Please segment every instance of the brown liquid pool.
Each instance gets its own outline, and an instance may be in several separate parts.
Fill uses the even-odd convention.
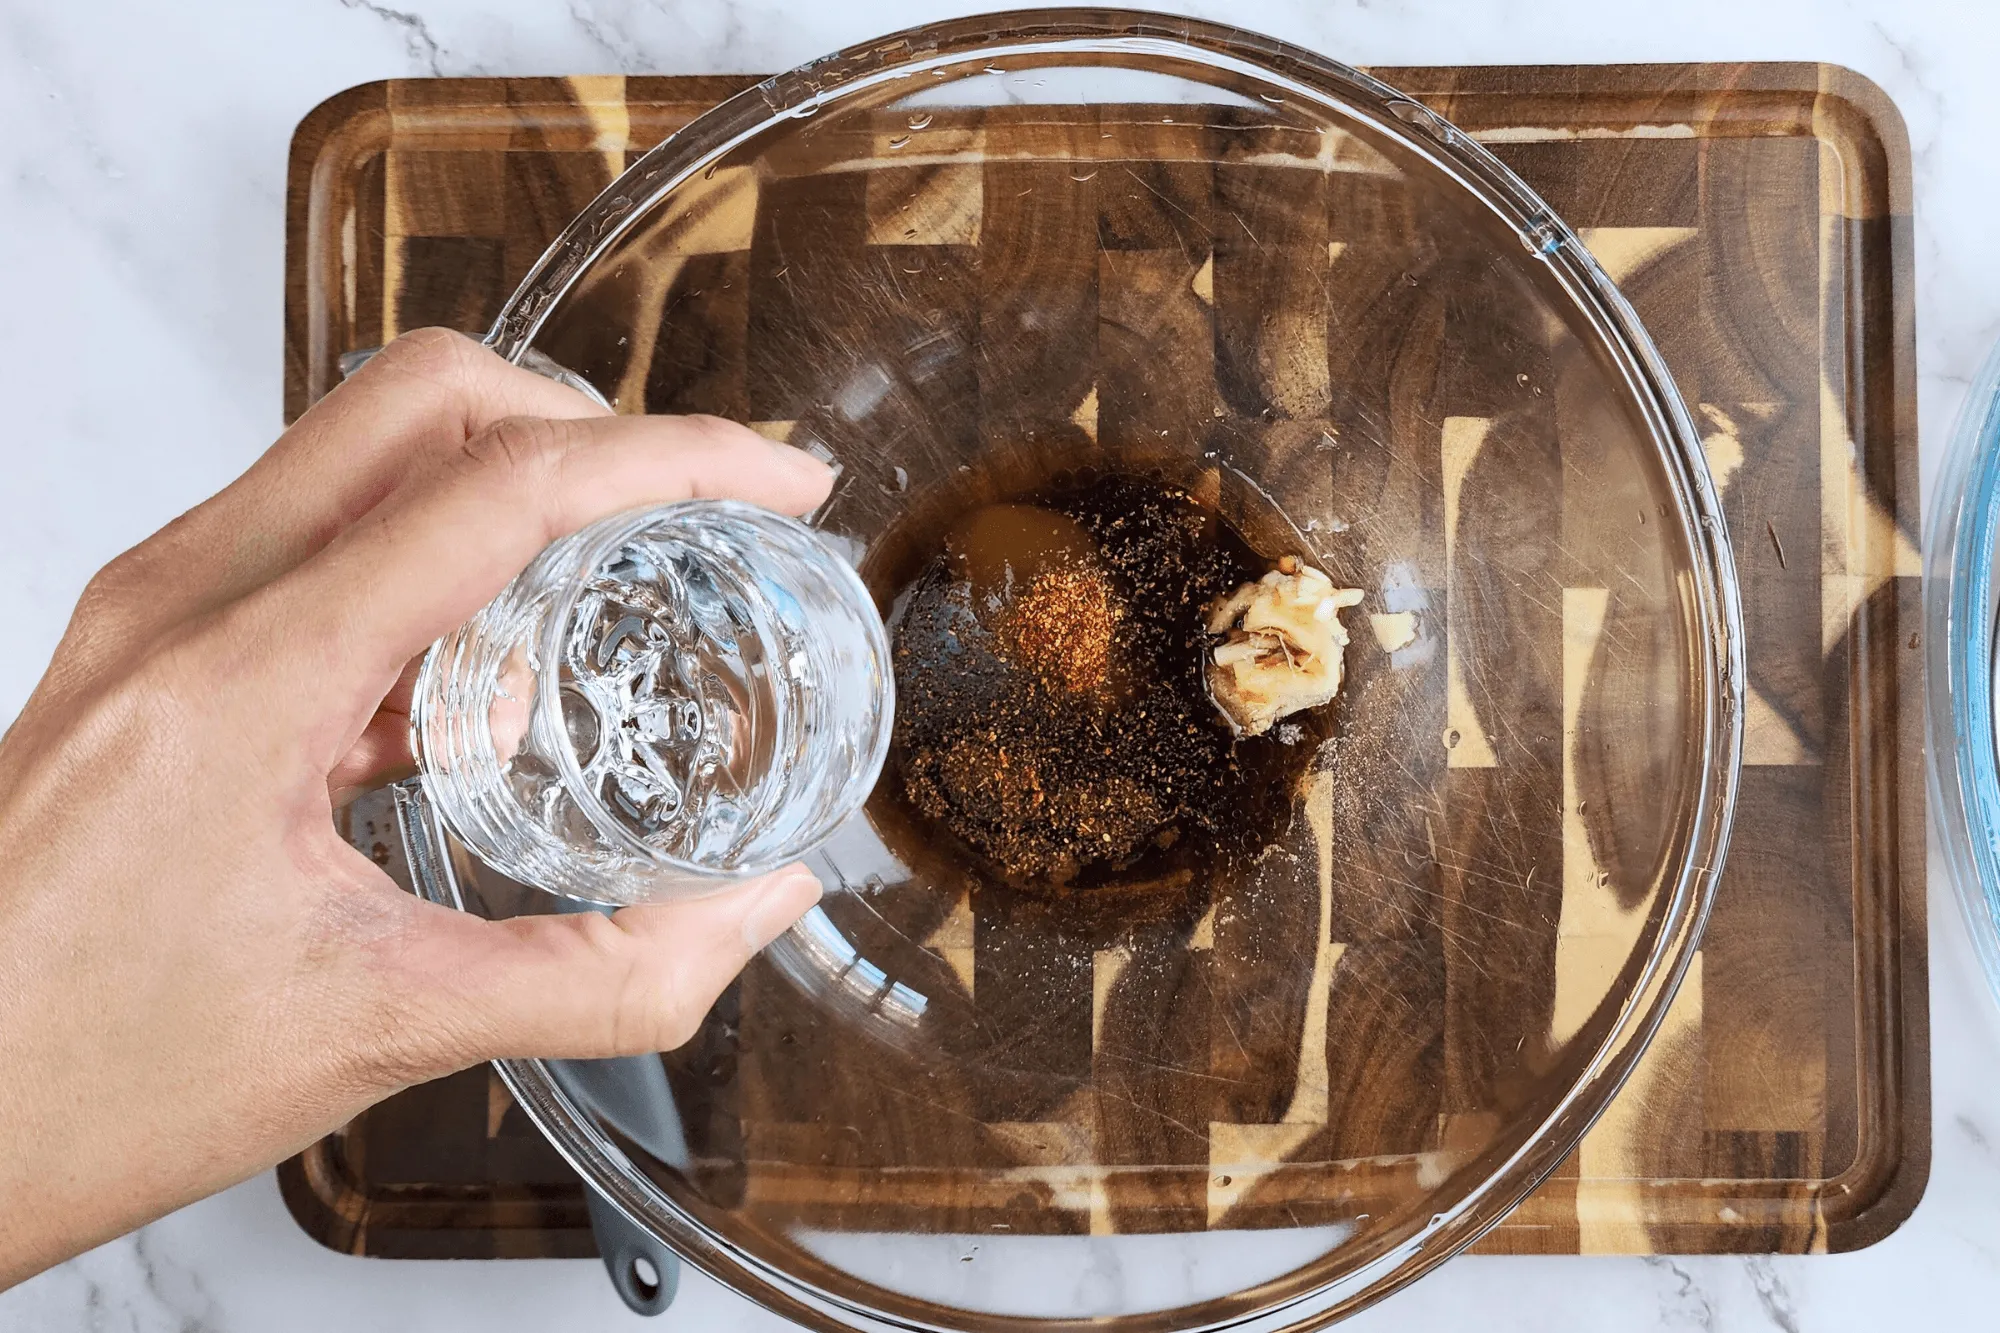
[[[929,531],[903,535],[910,571],[895,589],[891,624],[899,710],[889,766],[872,805],[879,826],[923,860],[945,855],[991,882],[1066,897],[1095,890],[1191,889],[1280,836],[1290,815],[1293,790],[1319,739],[1300,726],[1265,736],[1238,739],[1207,694],[1205,607],[1268,570],[1281,552],[1260,552],[1208,502],[1160,476],[1084,473],[1016,495],[926,513]]]

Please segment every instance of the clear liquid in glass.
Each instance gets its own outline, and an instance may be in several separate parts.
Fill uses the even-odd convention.
[[[687,895],[775,868],[817,845],[865,800],[883,763],[893,705],[887,641],[873,600],[840,556],[803,525],[745,504],[701,501],[609,519],[548,548],[500,597],[431,651],[419,681],[413,719],[425,783],[447,824],[481,858],[513,877],[563,895],[601,902],[633,902]]]

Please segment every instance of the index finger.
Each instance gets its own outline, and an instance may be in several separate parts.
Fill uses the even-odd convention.
[[[339,531],[382,500],[395,486],[495,422],[517,415],[549,419],[582,419],[609,415],[608,410],[579,391],[509,362],[471,338],[445,329],[422,329],[399,337],[312,407],[238,480],[211,501],[220,522],[237,525],[253,515],[258,529],[278,535],[269,554],[288,567],[328,542]]]
[[[796,516],[819,504],[832,486],[825,464],[733,423],[713,418],[618,416],[564,421],[509,419],[476,436],[458,462],[414,480],[298,569],[253,594],[248,612],[267,621],[291,650],[285,654],[317,691],[330,682],[348,684],[369,708],[408,660],[486,604],[548,544],[603,517],[629,509],[693,498],[736,498]]]
[[[495,421],[512,416],[583,418],[608,415],[603,407],[575,390],[508,362],[465,336],[440,328],[404,334],[311,408],[233,483],[145,542],[119,609],[119,632],[128,639],[143,640],[152,629],[227,603],[301,563],[388,495],[398,484]]]

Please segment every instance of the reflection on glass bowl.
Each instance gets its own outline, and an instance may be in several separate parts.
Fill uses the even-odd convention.
[[[886,614],[954,516],[1100,476],[1150,477],[1196,496],[1270,562],[1292,554],[1364,594],[1341,698],[1300,720],[1299,762],[1254,790],[1263,810],[1236,857],[1165,882],[1010,877],[944,827],[906,820],[886,789],[816,859],[831,891],[823,907],[749,970],[688,1047],[659,1057],[688,1156],[667,1161],[545,1063],[501,1066],[522,1104],[595,1187],[718,1279],[812,1328],[1017,1330],[1088,1318],[1097,1329],[1308,1327],[1377,1299],[1469,1244],[1561,1161],[1633,1066],[1690,961],[1724,850],[1740,755],[1742,632],[1728,544],[1696,434],[1643,329],[1572,233],[1502,165],[1428,110],[1358,72],[1285,44],[1190,20],[1066,10],[943,23],[847,51],[737,96],[648,154],[576,221],[511,299],[493,338],[506,356],[547,355],[626,412],[717,411],[834,461],[840,480],[811,522],[855,558]],[[415,861],[425,893],[490,916],[544,909],[440,845]],[[1410,616],[1378,643],[1367,616]]]

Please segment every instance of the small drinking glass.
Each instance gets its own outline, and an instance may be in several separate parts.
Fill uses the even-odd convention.
[[[599,903],[631,903],[691,896],[780,867],[816,847],[865,801],[884,763],[894,711],[887,633],[869,592],[849,563],[805,525],[754,506],[730,501],[691,501],[610,517],[550,546],[487,607],[432,647],[420,670],[412,706],[413,741],[425,788],[446,825],[476,856],[514,879],[568,897]]]

